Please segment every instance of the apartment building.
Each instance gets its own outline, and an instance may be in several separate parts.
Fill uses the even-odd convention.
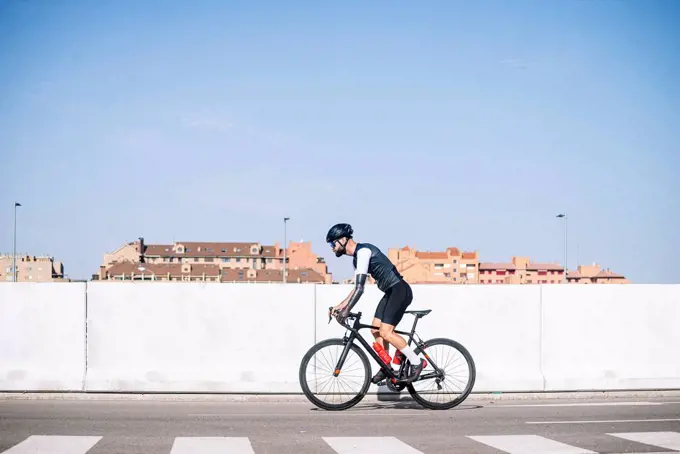
[[[613,272],[609,269],[602,269],[597,263],[592,265],[579,265],[576,271],[568,271],[567,276],[567,280],[569,284],[628,284],[631,282],[622,275]]]
[[[137,241],[126,243],[111,253],[104,254],[104,261],[95,279],[104,280],[149,280],[227,282],[283,282],[283,250],[278,243],[271,245],[263,245],[257,242],[250,243],[240,242],[175,242],[171,244],[145,244],[144,239],[140,237]],[[319,257],[312,252],[311,243],[291,242],[286,251],[286,282],[311,282],[332,283],[332,277],[323,258]]]
[[[510,263],[496,263],[486,262],[480,263],[480,284],[556,284],[563,283],[564,273],[564,268],[558,264],[554,263],[532,263],[528,257],[513,257]]]
[[[436,252],[422,251],[407,246],[402,248],[388,249],[388,256],[408,283],[416,284],[432,283],[448,284],[564,284],[564,267],[557,263],[543,263],[533,262],[527,257],[514,257],[507,263],[479,262],[478,252],[461,252],[458,248],[450,247],[443,251]],[[566,282],[576,284],[623,284],[630,283],[628,279],[607,269],[601,269],[599,265],[594,264],[590,266],[578,266],[577,271],[568,271]]]
[[[439,283],[468,284],[477,283],[479,270],[478,251],[462,252],[457,247],[450,247],[441,252],[419,251],[415,248],[406,246],[402,248],[388,248],[388,257],[395,265],[406,281],[412,284],[427,283]]]
[[[56,261],[53,257],[45,255],[40,256],[24,254],[16,254],[16,277],[17,282],[51,282],[64,280],[64,264],[60,261]],[[0,282],[13,282],[12,272],[13,262],[13,255],[4,253],[0,255]]]
[[[234,283],[246,282],[255,283],[270,283],[283,282],[283,270],[246,268],[242,269],[222,268],[218,265],[210,264],[192,264],[188,263],[176,264],[168,264],[162,263],[158,264],[134,263],[126,261],[117,263],[107,270],[105,280],[122,281],[154,281]],[[287,282],[294,283],[326,283],[325,277],[311,269],[292,269],[287,271]]]
[[[512,257],[512,261],[508,263],[480,263],[480,283],[485,284],[564,284],[564,267],[555,263],[532,263],[527,257]],[[579,264],[576,271],[567,271],[567,283],[572,284],[626,284],[631,282],[623,276],[615,273],[608,269],[603,269],[597,264],[584,266]]]

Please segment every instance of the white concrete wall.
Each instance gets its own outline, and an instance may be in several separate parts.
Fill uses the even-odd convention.
[[[90,283],[88,293],[88,368],[86,386],[87,391],[156,391],[299,392],[298,369],[300,360],[314,340],[313,323],[314,285],[276,285],[228,284],[138,283],[132,284]]]
[[[536,286],[487,286],[413,285],[414,299],[408,310],[432,309],[431,313],[420,319],[416,327],[416,333],[424,340],[440,337],[450,338],[462,344],[472,354],[477,370],[475,391],[526,391],[543,389],[543,380],[540,367],[540,288]],[[334,319],[328,324],[327,308],[340,303],[351,291],[352,285],[317,286],[317,340],[334,337],[342,338],[345,331]],[[352,312],[362,312],[362,322],[368,324],[372,321],[376,307],[383,294],[371,285],[354,308]],[[414,315],[406,314],[396,329],[410,332],[414,319]],[[364,336],[372,346],[373,338],[369,330],[362,330]],[[394,356],[394,349],[390,349],[390,356]],[[375,364],[372,373],[378,372]]]
[[[544,384],[540,368],[540,288],[536,286],[509,286],[479,285],[470,286],[424,285],[414,287],[414,300],[411,307],[419,309],[433,309],[416,327],[422,338],[446,337],[458,341],[471,353],[477,367],[477,378],[474,391],[525,391],[540,390]]]
[[[546,390],[562,390],[680,388],[680,285],[617,285],[559,286],[543,286],[542,294],[543,314],[543,370],[546,380]]]
[[[38,391],[42,390],[75,391],[82,390],[85,371],[85,283],[0,283],[0,390],[9,391]]]
[[[343,336],[344,330],[333,320],[328,324],[327,309],[343,300],[350,293],[351,285],[151,283],[96,283],[0,284],[0,390],[70,390],[144,392],[300,392],[297,369],[304,354],[316,341]],[[417,324],[421,338],[448,337],[461,342],[473,355],[477,368],[476,392],[562,390],[680,388],[680,285],[504,286],[482,285],[466,286],[414,285],[414,301],[410,309],[433,309]],[[370,323],[382,293],[371,285],[354,311],[362,311],[364,323]],[[398,329],[409,330],[414,318],[407,314]],[[369,329],[363,335],[372,344]],[[87,289],[87,333],[85,326]]]

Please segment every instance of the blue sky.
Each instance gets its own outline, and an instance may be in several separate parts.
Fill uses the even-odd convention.
[[[74,1],[0,0],[0,153],[3,181],[0,203],[0,251],[12,252],[13,201],[21,202],[18,221],[18,251],[52,255],[63,261],[70,278],[85,278],[96,272],[104,254],[142,235],[150,244],[182,240],[283,242],[283,216],[289,216],[288,239],[311,241],[338,279],[348,276],[352,260],[334,258],[323,241],[327,228],[335,222],[352,222],[358,238],[384,248],[407,245],[423,250],[442,250],[449,246],[479,251],[482,261],[507,261],[514,254],[563,264],[563,224],[556,214],[569,213],[569,264],[596,262],[639,283],[680,283],[679,245],[680,33],[680,3],[672,0],[624,0],[366,2]]]

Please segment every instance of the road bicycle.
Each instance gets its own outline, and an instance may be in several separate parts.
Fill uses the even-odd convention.
[[[423,342],[416,332],[416,325],[420,319],[430,313],[431,310],[413,310],[404,312],[415,317],[410,333],[394,329],[396,333],[408,336],[407,345],[415,344],[414,352],[423,356],[427,362],[419,377],[411,383],[406,382],[410,364],[407,358],[403,357],[397,370],[393,371],[389,364],[385,363],[359,332],[362,329],[379,329],[359,322],[363,313],[349,313],[345,320],[337,322],[347,330],[342,338],[332,338],[321,341],[310,348],[301,361],[299,372],[299,379],[304,394],[314,405],[325,410],[346,410],[356,405],[366,396],[371,382],[371,366],[366,354],[354,341],[359,342],[387,376],[383,383],[392,391],[401,392],[405,387],[416,402],[429,409],[440,410],[453,408],[463,402],[471,392],[476,378],[476,369],[472,356],[466,348],[458,342],[447,338],[436,338]],[[448,371],[448,365],[457,365],[459,357],[463,359],[463,364],[469,368],[467,379],[462,380],[455,374]],[[454,396],[451,400],[439,399],[444,393],[439,393],[444,389],[448,390],[459,383],[463,384],[459,392],[448,391]],[[330,376],[320,379],[308,380],[308,367],[315,372],[319,370]],[[440,349],[452,348],[454,352],[438,354]],[[353,383],[358,383],[358,389],[353,391],[349,386]],[[343,396],[349,396],[349,400],[337,402]],[[346,321],[351,319],[355,320],[351,327]],[[428,400],[431,396],[437,397],[435,402]],[[333,399],[327,403],[322,397]],[[329,324],[332,317],[329,307]]]

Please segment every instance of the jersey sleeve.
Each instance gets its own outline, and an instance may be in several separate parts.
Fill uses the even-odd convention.
[[[362,248],[357,251],[357,263],[355,273],[355,275],[364,274],[368,274],[369,262],[372,254],[370,249],[366,248]]]

